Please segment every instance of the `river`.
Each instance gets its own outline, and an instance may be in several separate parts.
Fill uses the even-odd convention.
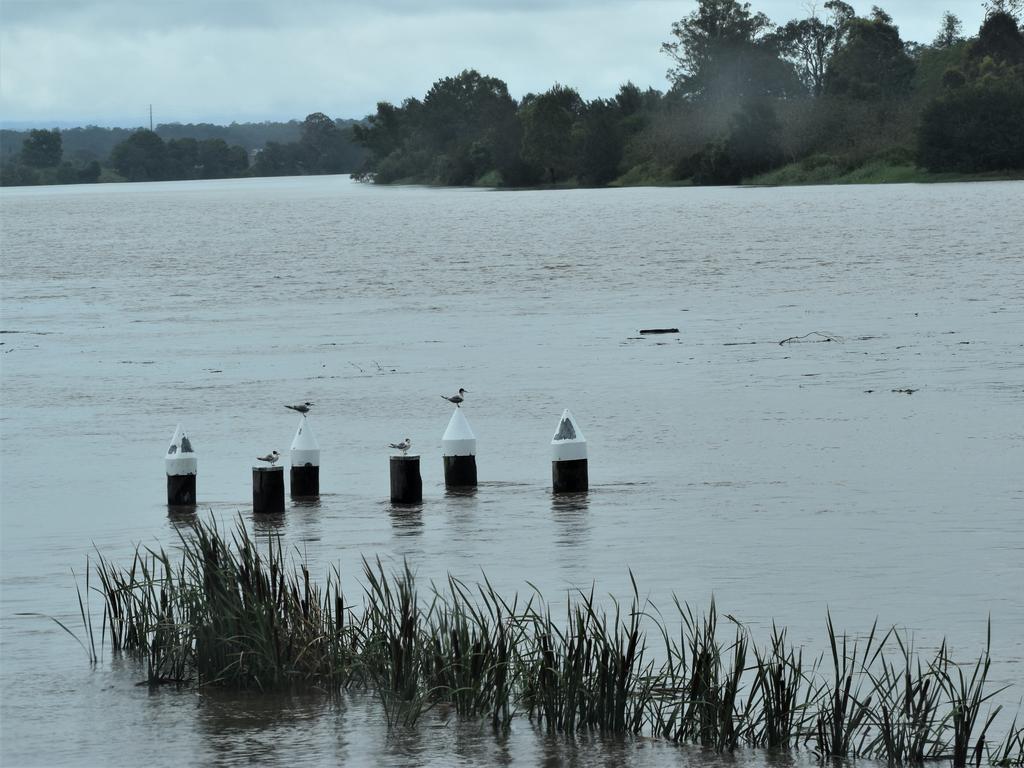
[[[668,609],[673,594],[699,607],[714,600],[765,642],[773,619],[812,654],[826,650],[826,610],[842,632],[865,633],[873,622],[905,628],[925,653],[946,638],[955,656],[977,658],[992,620],[993,684],[1012,684],[1002,702],[1016,711],[1024,681],[1024,182],[818,187],[517,191],[373,187],[338,177],[2,189],[0,527],[0,759],[3,765],[261,765],[697,764],[706,754],[645,739],[616,744],[545,738],[520,718],[506,737],[473,724],[430,721],[411,733],[389,733],[370,697],[260,697],[136,687],[145,673],[107,653],[94,669],[74,640],[41,613],[80,629],[75,585],[95,551],[124,562],[136,545],[173,547],[180,522],[165,506],[164,452],[178,422],[188,430],[199,455],[199,514],[268,531],[251,516],[250,465],[273,448],[286,455],[299,418],[281,405],[309,400],[322,455],[320,504],[291,505],[275,530],[322,574],[333,564],[353,586],[364,555],[397,569],[405,558],[424,585],[449,573],[509,593],[537,588],[556,606],[575,588],[624,596],[633,572],[643,596]],[[479,491],[470,497],[445,495],[439,443],[452,408],[440,397],[468,389],[464,411],[478,436]],[[584,501],[564,503],[551,495],[549,440],[567,406],[588,438],[591,490]],[[412,512],[388,503],[388,444],[409,436],[422,457],[424,503]],[[679,334],[640,335],[653,327],[677,327]],[[765,757],[741,754],[741,762],[763,766]]]

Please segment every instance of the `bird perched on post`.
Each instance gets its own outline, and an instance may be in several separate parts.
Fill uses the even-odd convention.
[[[457,394],[450,396],[446,396],[442,395],[441,397],[446,400],[454,404],[458,407],[460,407],[462,402],[464,402],[464,395],[466,394],[467,390],[460,388]]]
[[[400,443],[390,443],[389,446],[390,448],[395,449],[400,451],[404,457],[411,446],[411,439],[407,437]]]
[[[301,404],[291,405],[285,405],[284,407],[295,411],[301,413],[299,414],[306,415],[310,410],[314,403],[307,401]]]
[[[268,463],[270,466],[274,466],[279,458],[280,454],[275,450],[265,456],[257,457],[257,460]]]

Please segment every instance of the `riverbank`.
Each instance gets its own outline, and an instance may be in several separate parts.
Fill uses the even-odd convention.
[[[882,161],[870,162],[853,169],[844,169],[829,158],[816,162],[812,158],[799,162],[793,163],[743,181],[743,185],[780,186],[849,184],[936,183],[1019,180],[1024,179],[1024,169],[979,173],[957,173],[953,172],[935,173],[910,164],[895,164]]]

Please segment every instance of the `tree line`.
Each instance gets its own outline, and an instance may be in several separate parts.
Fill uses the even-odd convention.
[[[545,92],[512,99],[503,80],[471,70],[436,81],[423,98],[409,98],[397,105],[382,101],[364,123],[353,126],[354,139],[369,152],[357,177],[379,183],[414,182],[448,185],[527,186],[533,185],[663,183],[732,184],[787,165],[810,179],[834,177],[868,166],[916,166],[932,172],[968,173],[1024,170],[1024,43],[1019,22],[1021,0],[992,0],[976,37],[964,38],[960,19],[947,11],[934,40],[926,45],[902,39],[893,18],[877,5],[864,17],[843,0],[825,2],[824,13],[779,25],[737,0],[700,0],[697,9],[673,25],[662,49],[670,61],[667,92],[624,84],[614,97],[584,100],[574,88],[557,83]]]
[[[366,152],[354,142],[351,130],[353,120],[334,120],[319,112],[310,114],[302,121],[251,123],[218,126],[206,123],[157,125],[156,130],[87,127],[64,130],[1,131],[0,136],[0,185],[91,183],[103,180],[153,181],[335,173],[346,173],[358,168]]]
[[[355,172],[356,178],[383,183],[508,186],[668,183],[731,184],[746,180],[829,180],[872,169],[918,168],[937,173],[1022,172],[1024,166],[1024,41],[1019,20],[1024,0],[987,0],[985,19],[975,37],[965,38],[959,18],[946,11],[933,42],[904,41],[892,17],[877,5],[864,16],[843,0],[828,0],[819,14],[778,24],[739,0],[699,0],[697,9],[672,25],[661,48],[670,62],[666,92],[625,83],[613,97],[585,100],[573,87],[557,83],[545,92],[514,99],[503,80],[471,70],[437,80],[422,98],[406,98],[399,106],[383,101],[364,121],[336,120],[318,112],[288,123],[158,126],[157,131],[88,128],[63,131],[0,132],[0,184],[68,183],[126,179],[134,181]]]

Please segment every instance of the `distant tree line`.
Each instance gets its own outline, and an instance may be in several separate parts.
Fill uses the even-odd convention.
[[[613,97],[584,100],[574,88],[557,83],[545,92],[513,99],[503,80],[471,70],[438,80],[422,98],[408,98],[399,105],[383,102],[362,122],[334,120],[319,112],[289,123],[160,125],[156,131],[88,128],[65,131],[0,132],[0,181],[4,184],[69,183],[103,180],[158,180],[355,172],[358,178],[384,183],[507,186],[667,183],[730,184],[781,168],[821,180],[872,168],[915,167],[934,172],[1024,172],[1024,39],[1019,22],[1022,0],[987,0],[985,19],[976,36],[966,40],[957,16],[947,11],[931,44],[903,40],[892,17],[877,5],[864,17],[843,0],[827,0],[823,12],[779,25],[737,0],[699,0],[697,9],[672,25],[662,49],[670,61],[667,92],[625,83]]]
[[[87,127],[62,130],[0,131],[0,185],[91,183],[102,180],[150,181],[225,178],[252,176],[345,173],[359,168],[366,150],[354,143],[351,130],[353,120],[333,120],[318,111],[301,121],[232,124],[228,127],[209,124],[159,124],[155,130]]]
[[[352,126],[353,136],[369,153],[357,176],[380,183],[415,182],[449,185],[527,186],[532,185],[689,182],[699,184],[735,183],[787,164],[838,175],[872,164],[917,166],[932,171],[977,172],[1024,170],[1024,41],[1018,21],[1020,0],[996,0],[988,4],[986,18],[975,38],[964,39],[958,17],[946,12],[934,41],[926,45],[903,40],[891,16],[876,5],[866,17],[841,0],[825,2],[824,13],[779,25],[737,0],[700,0],[697,10],[671,26],[671,39],[661,47],[671,62],[667,93],[624,84],[613,98],[583,99],[575,89],[558,83],[545,92],[512,99],[504,81],[470,70],[437,81],[422,99],[408,98],[398,106],[382,101],[364,123]]]

